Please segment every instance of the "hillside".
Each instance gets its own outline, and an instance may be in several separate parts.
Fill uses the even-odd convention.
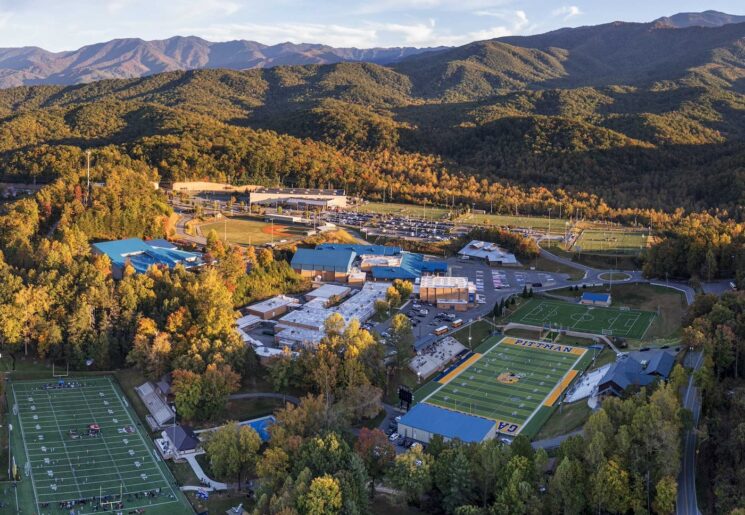
[[[427,200],[508,207],[519,197],[529,208],[540,211],[553,202],[601,204],[601,198],[614,206],[671,210],[721,208],[740,214],[745,197],[745,23],[709,28],[671,28],[653,24],[615,24],[568,29],[535,36],[502,38],[410,57],[392,66],[364,63],[272,67],[239,71],[222,69],[165,72],[144,78],[101,81],[86,85],[25,87],[0,90],[0,162],[5,180],[53,176],[79,166],[81,148],[100,147],[99,158],[133,160],[157,171],[164,179],[202,177],[271,184],[335,185],[374,197],[389,183],[400,200]]]

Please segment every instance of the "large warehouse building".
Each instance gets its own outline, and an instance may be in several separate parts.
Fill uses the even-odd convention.
[[[153,240],[146,242],[138,238],[119,240],[95,243],[91,245],[93,254],[106,255],[111,260],[112,274],[115,279],[121,279],[125,266],[130,265],[136,273],[145,273],[151,266],[173,268],[179,264],[188,269],[202,266],[204,262],[201,253],[184,251],[179,249],[171,243],[165,240]]]
[[[399,247],[392,247],[380,245],[345,244],[320,244],[314,249],[298,249],[290,264],[295,271],[306,277],[320,277],[320,280],[342,282],[362,273],[374,280],[388,282],[398,279],[414,282],[422,276],[431,275],[444,275],[449,270],[445,261],[427,259],[421,254],[406,252]]]
[[[294,207],[302,207],[343,208],[347,207],[347,197],[344,190],[320,189],[288,188],[258,188],[250,192],[249,200],[251,204],[283,204],[290,205]]]
[[[345,282],[351,270],[354,261],[357,255],[354,251],[342,249],[302,249],[297,250],[291,261],[291,267],[299,274],[304,277],[319,278],[323,281]]]
[[[463,311],[476,304],[476,285],[465,277],[437,276],[425,276],[421,278],[419,289],[419,296],[422,301],[439,307],[443,309],[452,309]]]
[[[463,258],[477,259],[482,260],[493,266],[519,266],[520,264],[515,255],[503,249],[495,243],[486,242],[477,240],[473,240],[459,251],[458,255]]]
[[[413,439],[427,444],[435,434],[439,434],[447,441],[457,438],[466,443],[473,442],[477,443],[494,438],[496,434],[496,421],[464,413],[453,411],[425,403],[418,403],[404,415],[398,424],[398,432],[405,437]],[[437,432],[432,432],[435,427]]]

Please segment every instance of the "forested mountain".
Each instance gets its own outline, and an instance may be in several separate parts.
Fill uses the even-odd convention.
[[[84,83],[104,79],[140,77],[162,72],[206,68],[220,68],[237,69],[262,68],[283,65],[324,64],[348,61],[363,61],[387,65],[408,56],[437,49],[405,47],[360,49],[356,48],[336,48],[319,44],[296,44],[288,42],[274,45],[266,45],[253,41],[239,40],[224,42],[212,42],[196,37],[184,37],[178,36],[162,40],[146,41],[136,38],[118,39],[82,47],[76,50],[56,53],[35,47],[13,48],[0,49],[0,89],[23,85]]]
[[[745,23],[711,28],[672,28],[658,24],[614,23],[600,26],[561,30],[537,36],[503,38],[410,57],[388,67],[369,63],[287,66],[241,71],[219,69],[170,72],[137,79],[99,81],[87,85],[22,87],[0,91],[0,166],[5,179],[49,178],[79,166],[82,147],[98,147],[97,159],[138,161],[167,180],[197,177],[243,182],[346,187],[352,192],[374,197],[387,187],[396,199],[463,203],[539,212],[557,204],[606,217],[608,210],[601,199],[618,208],[699,209],[720,208],[741,219],[745,188]]]

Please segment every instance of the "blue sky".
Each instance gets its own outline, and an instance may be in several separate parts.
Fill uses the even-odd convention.
[[[216,41],[248,39],[270,44],[286,41],[362,47],[459,45],[471,41],[508,35],[538,33],[562,27],[598,24],[616,20],[631,21],[650,21],[658,17],[684,11],[718,10],[735,14],[745,14],[743,0],[702,1],[684,0],[381,0],[373,1],[339,0],[0,0],[0,47],[39,46],[54,51],[74,49],[86,44],[124,37],[160,39],[176,35],[195,35]]]

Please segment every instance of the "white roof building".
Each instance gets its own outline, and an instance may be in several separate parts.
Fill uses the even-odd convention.
[[[478,259],[482,259],[492,264],[499,264],[507,266],[516,266],[520,264],[515,255],[506,251],[495,243],[485,242],[477,240],[473,240],[459,251],[459,255]]]
[[[374,315],[376,300],[385,298],[386,292],[391,283],[366,283],[360,291],[339,305],[331,308],[326,307],[326,299],[319,297],[310,301],[298,309],[286,314],[279,319],[275,329],[276,341],[282,345],[315,345],[324,337],[324,325],[327,318],[334,313],[339,313],[347,324],[356,318],[361,323],[366,321]]]

